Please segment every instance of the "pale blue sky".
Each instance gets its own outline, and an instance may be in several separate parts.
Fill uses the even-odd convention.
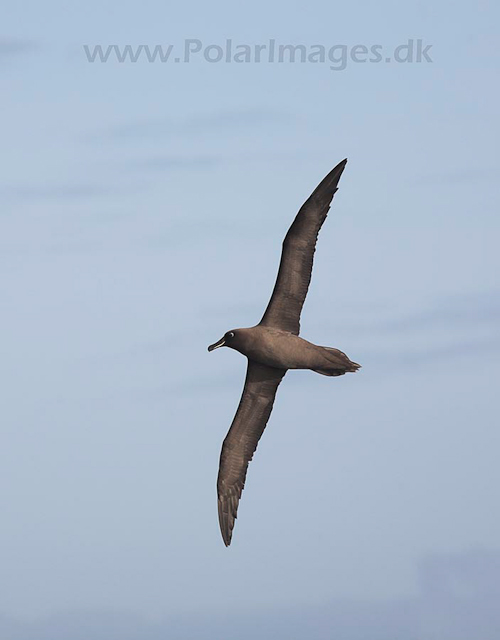
[[[3,340],[0,377],[3,392],[0,461],[0,616],[20,623],[97,611],[127,627],[127,615],[155,623],[176,616],[264,615],[259,637],[288,611],[328,609],[330,602],[397,602],[420,597],[419,563],[430,554],[500,553],[497,392],[500,345],[498,175],[498,7],[491,1],[472,7],[464,2],[252,3],[91,2],[27,2],[5,9],[0,40],[2,160],[0,235],[0,296]],[[220,447],[238,403],[245,372],[245,359],[227,349],[208,354],[205,347],[229,329],[259,321],[273,286],[282,238],[300,205],[323,176],[345,156],[350,160],[318,244],[313,279],[302,320],[303,337],[344,350],[364,368],[356,375],[334,380],[306,372],[291,372],[282,383],[271,419],[250,469],[231,548],[225,549],[217,528],[215,485]],[[222,46],[226,40],[253,45],[273,39],[283,44],[382,45],[385,54],[412,37],[431,45],[432,63],[349,63],[344,71],[331,71],[328,64],[147,63],[87,62],[82,45],[173,44],[180,52],[187,37]],[[11,626],[14,640],[32,636]],[[328,625],[324,620],[316,629],[318,639]],[[129,637],[149,638],[144,629]]]

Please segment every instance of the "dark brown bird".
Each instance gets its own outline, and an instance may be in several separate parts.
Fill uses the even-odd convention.
[[[355,372],[360,366],[349,359],[346,354],[334,348],[315,345],[299,337],[301,312],[310,282],[315,248],[319,231],[326,217],[341,175],[347,162],[346,158],[334,168],[323,180],[300,209],[284,239],[280,264],[276,282],[269,304],[259,324],[255,327],[235,329],[228,332],[216,343],[208,347],[209,352],[223,345],[237,350],[248,358],[247,374],[241,399],[235,416],[222,448],[217,485],[219,522],[223,539],[226,546],[230,544],[239,502],[244,485],[248,467],[271,413],[277,389],[287,369],[309,369],[326,376],[339,376],[349,372]]]

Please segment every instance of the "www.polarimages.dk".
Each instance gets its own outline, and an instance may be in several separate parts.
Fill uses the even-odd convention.
[[[289,64],[293,63],[328,64],[331,70],[343,70],[351,63],[433,63],[429,52],[432,45],[424,45],[423,39],[411,39],[389,50],[381,44],[364,45],[360,44],[351,45],[339,44],[328,46],[317,44],[308,45],[300,44],[278,44],[275,39],[268,40],[266,44],[237,44],[231,39],[225,40],[223,44],[204,44],[200,39],[185,39],[182,47],[174,51],[174,44],[136,45],[125,44],[92,45],[84,44],[83,48],[88,62],[98,62],[105,63],[111,61],[122,63],[148,62],[153,63],[187,63],[198,61],[212,64],[221,63],[247,64],[252,63],[276,63]]]

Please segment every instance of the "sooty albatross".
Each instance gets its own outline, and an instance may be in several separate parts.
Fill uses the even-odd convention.
[[[351,361],[343,352],[334,348],[315,345],[299,337],[300,315],[310,282],[315,248],[319,231],[326,217],[338,183],[347,161],[343,159],[323,180],[300,209],[285,237],[276,283],[267,308],[259,324],[254,327],[229,330],[218,342],[207,347],[209,351],[225,346],[237,350],[248,358],[247,374],[241,399],[237,411],[222,447],[217,485],[219,523],[225,545],[229,546],[248,467],[270,416],[278,386],[288,369],[309,369],[326,376],[339,376],[349,372],[354,372],[361,366]]]

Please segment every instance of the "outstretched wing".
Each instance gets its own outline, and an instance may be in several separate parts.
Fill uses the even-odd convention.
[[[271,298],[260,324],[277,328],[298,335],[300,328],[300,315],[308,289],[311,277],[315,247],[319,231],[326,217],[341,175],[347,162],[346,158],[334,168],[322,181],[303,205],[299,211],[284,239],[280,264],[276,282]]]
[[[235,520],[237,516],[238,505],[245,482],[248,465],[257,447],[258,442],[265,428],[271,413],[277,389],[287,370],[273,368],[256,362],[249,359],[245,383],[241,399],[234,419],[222,447],[217,484],[219,521],[223,539],[226,546],[230,544]]]

